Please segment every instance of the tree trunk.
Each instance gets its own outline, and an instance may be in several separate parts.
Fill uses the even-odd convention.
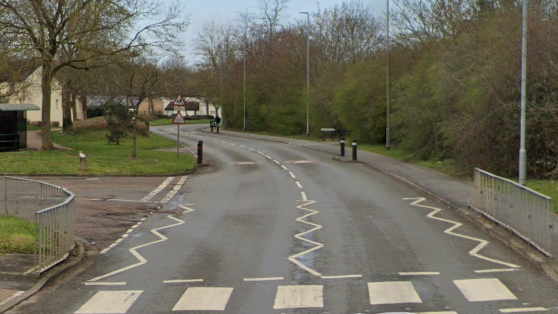
[[[71,106],[73,113],[73,120],[76,121],[78,120],[77,111],[76,99],[77,97],[74,91],[73,93],[72,91],[71,96]]]
[[[87,120],[87,106],[88,108],[87,99],[87,95],[83,94],[82,93],[79,97],[80,103],[81,101],[83,116],[83,120]]]
[[[71,111],[72,107],[71,102],[71,94],[68,87],[64,87],[62,93],[62,98],[63,120],[63,130],[65,130],[70,127],[71,127],[72,123],[72,115]]]
[[[132,158],[136,158],[137,156],[137,120],[138,112],[139,102],[134,111],[133,128],[132,138],[133,140],[132,153]]]
[[[41,84],[42,90],[42,150],[53,150],[54,148],[51,131],[51,105],[52,83],[53,78],[52,67],[51,62],[45,61],[42,66],[42,80]]]

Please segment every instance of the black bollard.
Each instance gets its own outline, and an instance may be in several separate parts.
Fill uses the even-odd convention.
[[[342,137],[340,139],[340,156],[345,157],[345,139],[346,138]]]
[[[217,124],[216,127],[216,133],[219,134],[219,124]]]
[[[203,160],[203,141],[199,141],[198,144],[198,164],[202,164]]]
[[[352,160],[355,161],[357,160],[357,140],[353,140],[352,145]]]

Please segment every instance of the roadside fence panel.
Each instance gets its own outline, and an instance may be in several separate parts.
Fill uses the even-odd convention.
[[[40,181],[6,176],[3,181],[4,202],[0,214],[17,217],[35,223],[35,272],[42,272],[57,264],[65,259],[74,246],[75,195],[66,189]]]
[[[496,176],[480,169],[476,168],[474,174],[474,185],[475,189],[469,201],[468,205],[489,219],[503,226],[532,245],[547,256],[552,256],[552,239],[553,226],[550,217],[552,213],[552,199],[546,196],[508,179]]]

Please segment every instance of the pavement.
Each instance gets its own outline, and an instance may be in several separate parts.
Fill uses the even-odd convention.
[[[447,208],[451,209],[466,219],[473,225],[487,233],[491,237],[504,243],[542,272],[558,283],[558,261],[553,257],[547,257],[522,240],[513,235],[499,226],[487,220],[483,216],[468,208],[468,201],[473,193],[474,188],[472,182],[461,180],[421,166],[385,156],[358,150],[358,162],[386,174],[399,181],[427,195]],[[0,314],[33,294],[50,280],[54,280],[61,273],[79,263],[84,255],[83,245],[77,245],[80,250],[69,260],[39,276],[34,276],[26,274],[33,262],[33,256],[11,255],[0,256]],[[251,134],[247,133],[220,130],[220,135],[227,136],[244,137],[290,144],[331,154],[332,158],[339,162],[352,162],[351,151],[351,145],[347,145],[346,153],[347,157],[340,157],[339,143],[333,141],[317,142]],[[28,149],[41,149],[41,139],[38,131],[30,131],[28,135]],[[552,215],[550,223],[558,226],[558,215]],[[552,243],[558,243],[558,234],[552,234]],[[59,145],[58,149],[66,149]]]

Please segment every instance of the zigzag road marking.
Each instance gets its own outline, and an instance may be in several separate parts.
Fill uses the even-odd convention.
[[[316,246],[303,252],[290,256],[288,260],[310,273],[316,276],[321,276],[320,273],[301,263],[297,258],[305,255],[319,249],[323,248],[325,245],[321,243],[304,238],[303,236],[307,234],[318,230],[324,227],[318,224],[313,223],[303,220],[308,217],[319,213],[319,211],[309,209],[304,206],[307,206],[316,203],[316,201],[309,201],[301,205],[297,206],[298,209],[304,210],[309,212],[309,213],[298,218],[296,220],[300,222],[308,225],[313,226],[313,228],[302,233],[295,235],[294,238],[310,243]]]
[[[410,204],[413,206],[425,208],[433,210],[427,216],[429,218],[448,223],[453,225],[453,226],[445,230],[444,233],[477,242],[480,242],[475,248],[469,251],[469,256],[470,255],[483,260],[494,263],[517,269],[521,267],[520,266],[491,258],[484,256],[478,253],[486,246],[490,243],[488,241],[468,236],[453,232],[456,229],[462,226],[462,224],[457,222],[434,216],[443,209],[428,206],[419,204],[427,199],[423,198],[404,198],[404,200],[415,200]]]
[[[177,223],[162,227],[150,230],[150,231],[161,239],[129,249],[130,252],[139,262],[135,264],[122,268],[98,277],[88,280],[89,283],[98,281],[129,270],[145,264],[147,263],[147,260],[141,255],[136,251],[139,249],[168,240],[168,238],[157,231],[181,225],[185,223],[184,221],[174,217],[171,215],[166,216],[170,219],[177,221]],[[188,213],[195,210],[183,205],[178,205]]]

